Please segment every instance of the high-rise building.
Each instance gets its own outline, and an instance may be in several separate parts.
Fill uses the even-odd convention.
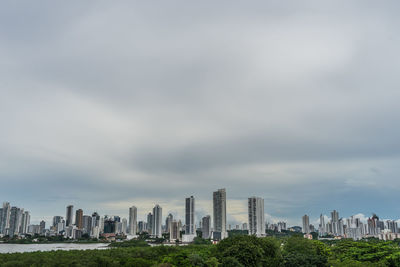
[[[45,226],[46,224],[44,220],[43,219],[40,223],[40,227],[39,228],[40,234],[43,234],[45,229]]]
[[[207,239],[211,238],[211,219],[210,215],[208,215],[202,218],[202,238]]]
[[[170,242],[173,242],[177,240],[181,240],[179,224],[176,220],[172,220],[174,221],[171,221],[170,232]]]
[[[52,226],[57,227],[58,225],[58,223],[62,222],[63,218],[62,216],[55,216],[53,217]]]
[[[309,217],[308,215],[304,215],[302,218],[303,228],[302,227],[303,233],[308,234],[310,233],[310,228]]]
[[[332,231],[333,235],[337,236],[337,234],[338,236],[340,231],[339,228],[339,213],[335,210],[334,209],[331,213],[331,217]]]
[[[143,221],[139,221],[138,224],[138,232],[141,233],[146,232],[147,230],[147,223]]]
[[[8,231],[10,219],[11,211],[11,207],[9,202],[4,202],[0,213],[0,234],[6,234],[7,230]]]
[[[213,231],[215,232],[214,237],[216,239],[222,239],[226,237],[227,237],[226,228],[226,190],[224,189],[218,189],[217,191],[213,192],[213,224],[214,228]]]
[[[152,235],[158,237],[162,237],[162,209],[157,203],[153,209],[152,231]]]
[[[259,197],[252,197],[248,198],[248,212],[249,234],[252,235],[261,236],[265,235],[265,230],[264,209],[264,199],[263,199]]]
[[[167,216],[166,221],[166,232],[170,232],[171,230],[171,224],[173,220],[173,216],[171,213]]]
[[[78,229],[82,229],[83,227],[83,210],[81,209],[77,209],[79,210],[76,210],[75,220],[75,224]]]
[[[121,228],[122,226],[121,231],[121,233],[125,235],[127,234],[127,229],[128,231],[127,227],[128,223],[127,224],[127,219],[125,218],[122,219]],[[136,232],[136,228],[134,231]]]
[[[16,207],[11,207],[10,214],[9,225],[9,229],[8,233],[10,237],[13,237],[14,235],[18,235],[19,233],[21,218],[22,213],[20,208]]]
[[[320,215],[319,231],[319,236],[324,236],[326,235],[325,224],[325,219],[323,214]]]
[[[111,218],[107,218],[105,219],[104,220],[104,233],[115,233],[116,231],[116,221]]]
[[[83,220],[82,228],[82,232],[85,234],[90,234],[92,229],[92,217],[88,215],[83,215],[82,222]]]
[[[195,223],[195,200],[193,196],[190,197],[185,199],[185,234],[187,235],[191,235],[196,234]]]
[[[154,234],[153,233],[153,215],[150,211],[147,216],[147,230],[150,235]]]
[[[66,227],[71,226],[73,223],[73,205],[69,205],[68,207],[67,205],[66,212]]]
[[[129,208],[129,234],[132,235],[136,235],[137,231],[137,208],[134,206],[133,206]]]
[[[97,212],[93,212],[91,218],[92,216],[91,223],[91,236],[97,238],[101,231],[101,219],[98,213]]]
[[[22,234],[27,234],[28,232],[28,227],[30,223],[30,216],[29,211],[25,211],[24,213],[23,211],[21,222],[20,231],[18,231]]]

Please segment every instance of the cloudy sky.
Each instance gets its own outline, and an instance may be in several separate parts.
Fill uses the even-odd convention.
[[[226,187],[228,200],[228,221],[232,223],[245,222],[247,217],[247,197],[254,195],[264,197],[267,221],[283,219],[292,224],[300,224],[302,214],[309,214],[312,220],[337,208],[343,217],[361,213],[369,217],[373,211],[383,218],[399,219],[400,157],[400,90],[399,86],[400,52],[400,22],[398,1],[183,1],[2,1],[0,12],[0,199],[31,211],[33,222],[65,214],[65,206],[71,204],[89,214],[96,210],[103,214],[127,216],[129,205],[137,206],[140,220],[157,202],[162,206],[164,215],[170,212],[182,217],[184,197],[196,196],[198,217],[211,213],[213,190]]]

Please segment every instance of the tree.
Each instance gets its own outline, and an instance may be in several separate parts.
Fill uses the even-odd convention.
[[[242,235],[235,235],[237,236],[230,237],[223,240],[217,245],[216,250],[216,256],[222,264],[224,260],[229,257],[233,257],[244,266],[276,266],[281,258],[279,248],[279,243],[275,239],[267,238],[258,238],[254,236]]]

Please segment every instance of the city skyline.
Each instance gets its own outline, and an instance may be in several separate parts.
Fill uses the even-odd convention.
[[[400,208],[396,201],[400,184],[400,156],[398,115],[400,94],[398,73],[399,21],[396,11],[400,6],[399,1],[388,1],[384,5],[371,1],[271,1],[256,1],[252,4],[226,1],[214,1],[161,3],[128,1],[59,2],[22,0],[5,2],[0,10],[0,194],[2,200],[30,211],[32,221],[38,224],[44,219],[49,225],[53,215],[66,216],[65,206],[71,204],[75,209],[127,217],[127,208],[136,205],[139,221],[158,204],[162,207],[164,216],[170,213],[179,218],[184,216],[183,198],[193,195],[196,199],[196,222],[213,213],[213,201],[209,194],[218,188],[227,188],[226,223],[233,225],[247,220],[247,198],[254,195],[264,199],[266,221],[286,221],[292,225],[301,225],[301,217],[307,213],[314,224],[323,210],[327,215],[335,209],[348,217],[358,212],[367,217],[376,212],[382,218],[398,217]]]

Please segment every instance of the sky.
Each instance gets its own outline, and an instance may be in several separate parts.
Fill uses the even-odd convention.
[[[139,220],[143,220],[156,203],[162,205],[164,217],[170,212],[183,219],[185,197],[195,196],[197,219],[212,212],[212,191],[226,187],[228,224],[247,222],[247,198],[254,195],[264,198],[267,222],[285,220],[291,225],[301,225],[301,216],[307,213],[315,224],[321,213],[328,215],[335,208],[343,218],[356,214],[367,217],[374,213],[383,218],[399,219],[400,157],[400,97],[399,82],[400,56],[399,1],[185,1],[2,1],[0,12],[0,201],[8,201],[31,212],[33,223],[43,219],[50,222],[53,215],[65,215],[65,207],[71,204],[89,214],[96,210],[101,214],[128,216],[128,207],[137,206]]]

